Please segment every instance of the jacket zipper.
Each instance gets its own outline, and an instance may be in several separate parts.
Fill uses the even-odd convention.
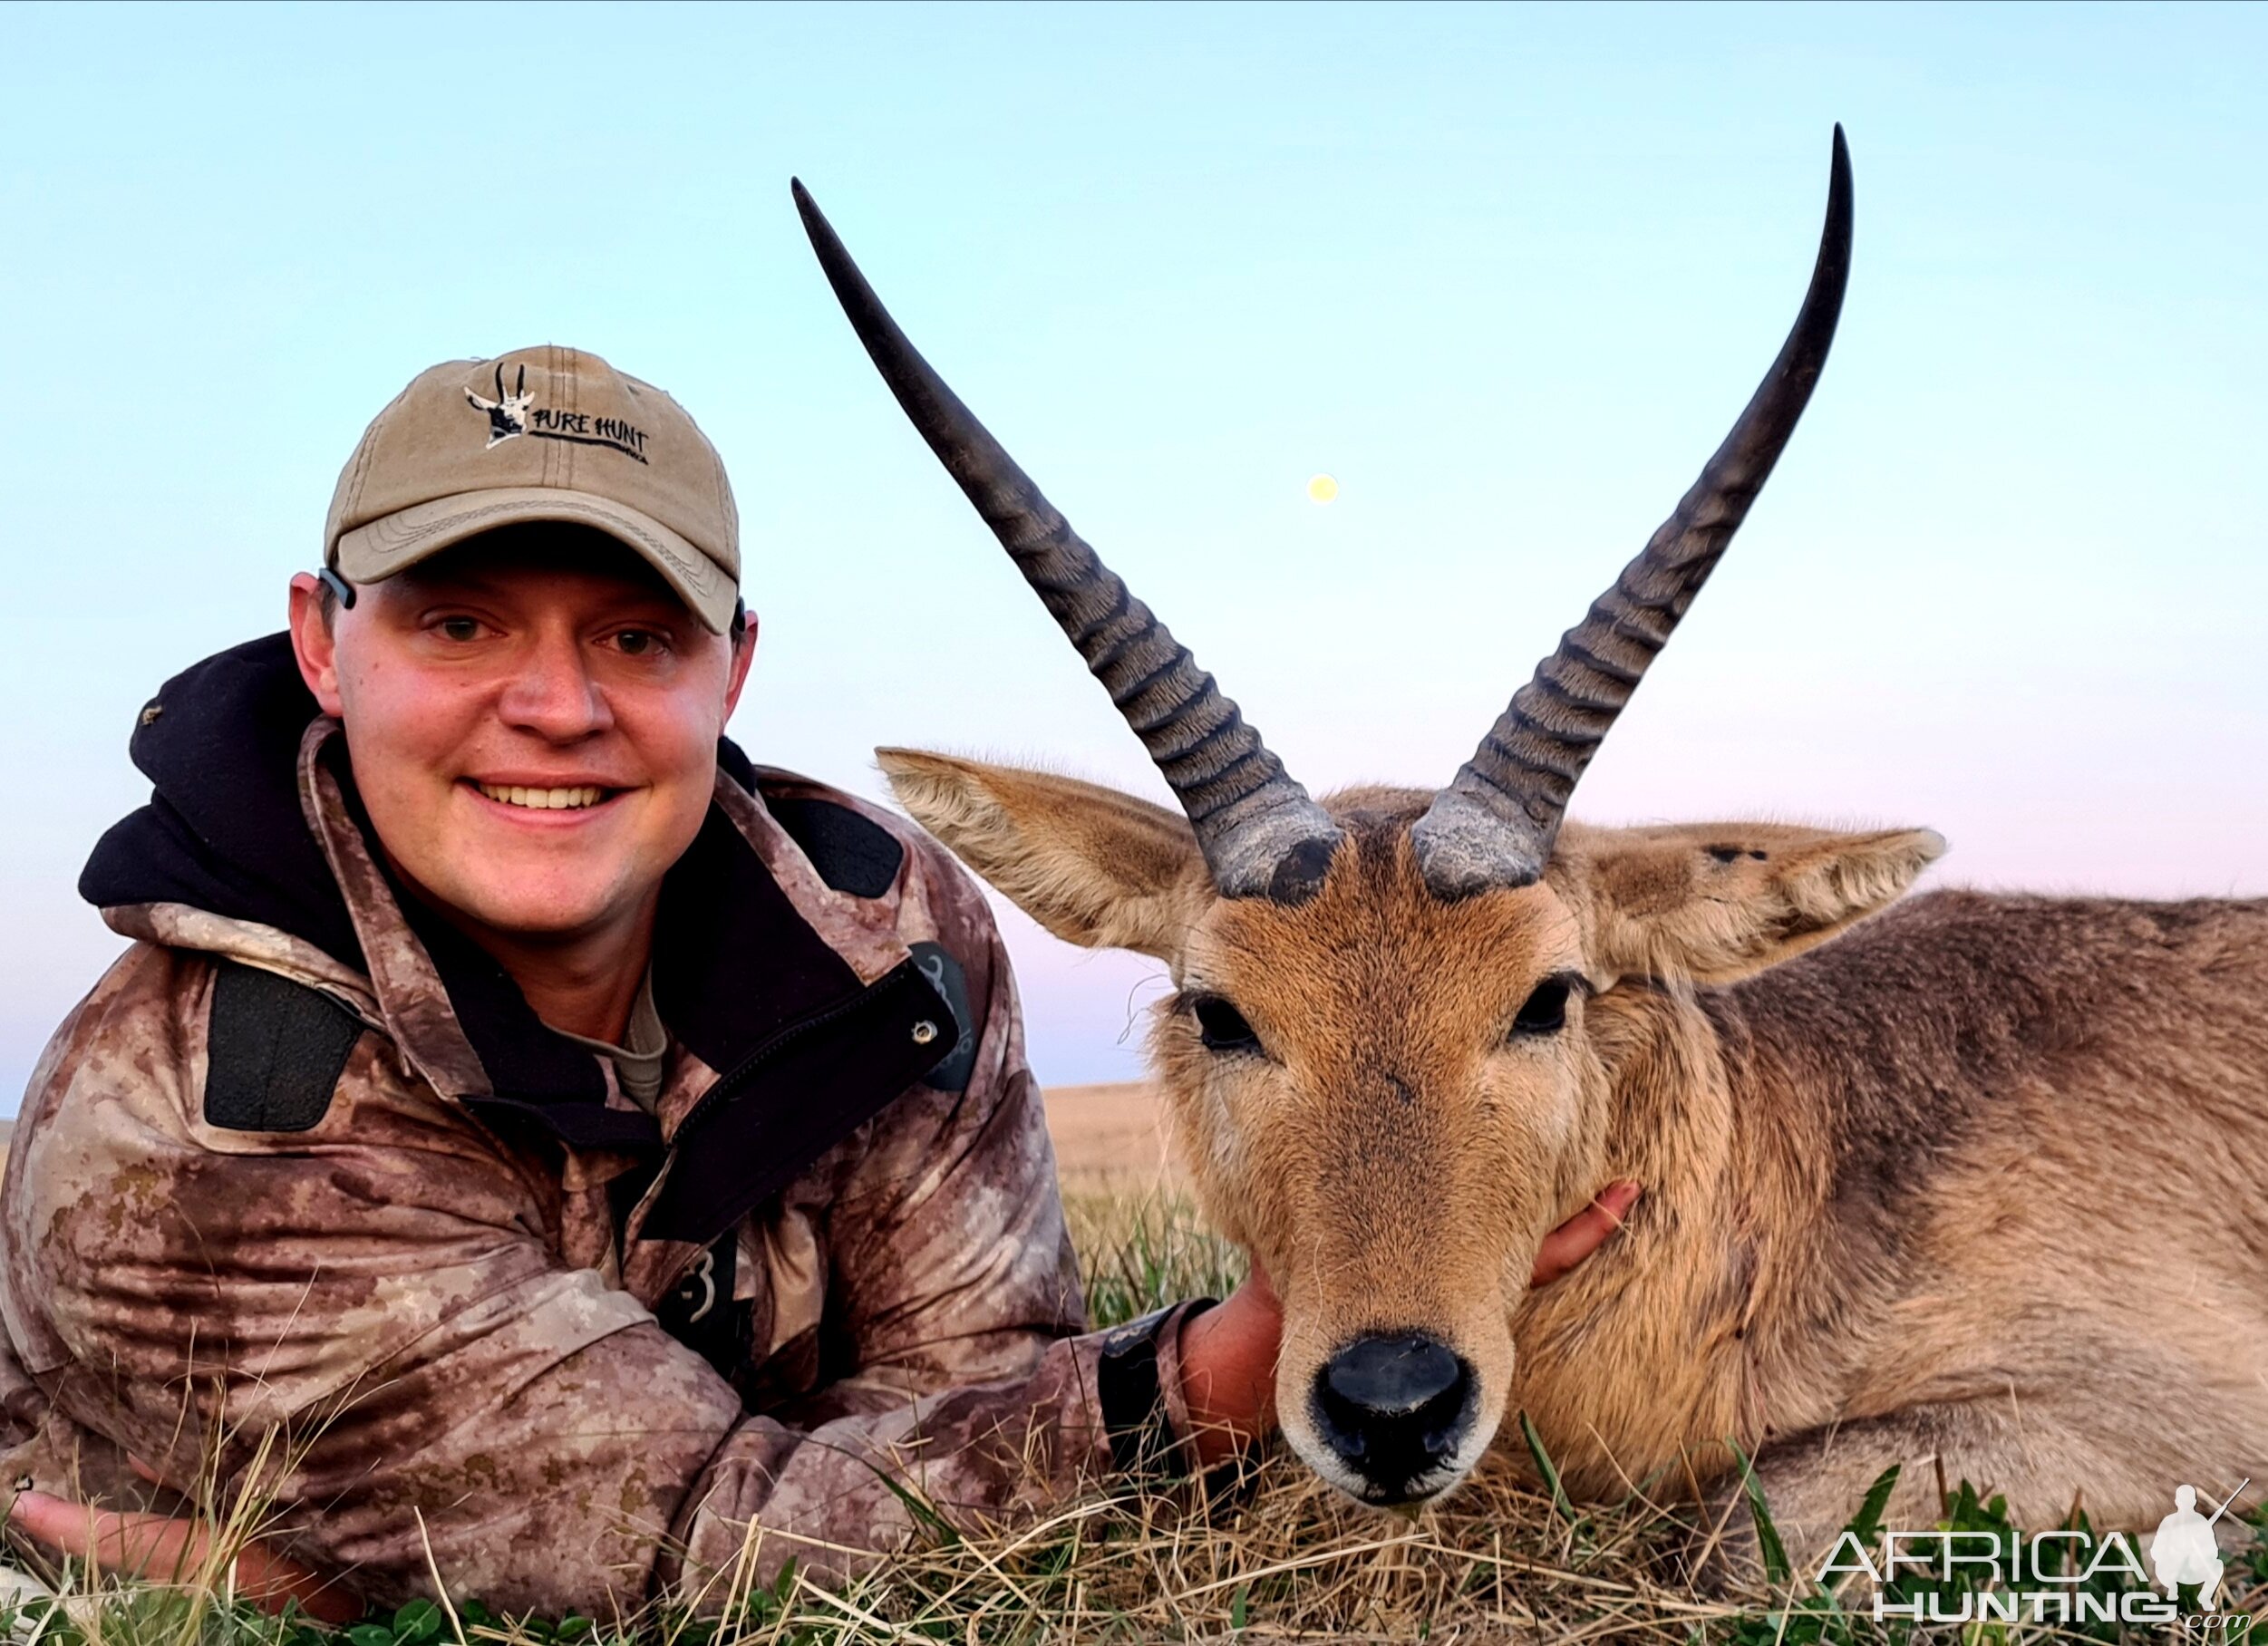
[[[678,1143],[706,1114],[732,1095],[732,1089],[741,1084],[761,1065],[785,1046],[862,1008],[884,987],[904,973],[910,961],[902,963],[850,999],[795,1021],[776,1031],[712,1087],[687,1113],[670,1141],[673,1153]]]
[[[784,1026],[743,1059],[730,1073],[721,1077],[687,1113],[670,1141],[669,1153],[674,1157],[681,1141],[712,1108],[731,1099],[735,1089],[768,1059],[805,1034],[823,1028],[866,1006],[882,990],[914,963],[909,958],[849,999]],[[662,1296],[674,1293],[714,1244],[714,1237],[696,1249],[660,1288]]]

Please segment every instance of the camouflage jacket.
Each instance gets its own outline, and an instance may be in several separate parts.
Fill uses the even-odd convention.
[[[177,1486],[206,1477],[273,1498],[286,1547],[380,1603],[430,1591],[427,1551],[451,1591],[512,1609],[627,1609],[654,1595],[712,1603],[736,1561],[842,1574],[917,1531],[894,1480],[963,1525],[1025,1514],[1182,1432],[1171,1329],[1107,1360],[1084,1315],[1005,954],[974,885],[912,825],[810,781],[751,768],[726,744],[706,828],[664,884],[654,979],[673,1054],[654,1115],[628,1101],[606,1063],[548,1031],[495,963],[399,896],[364,837],[336,722],[313,718],[277,637],[208,660],[145,709],[134,754],[158,783],[153,808],[113,829],[82,883],[131,946],[54,1035],[30,1085],[0,1197],[0,1463],[17,1485],[117,1503],[135,1496],[121,1455],[145,1459]]]

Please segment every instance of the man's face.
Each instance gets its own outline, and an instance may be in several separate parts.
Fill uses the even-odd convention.
[[[324,625],[312,577],[294,581],[293,631],[304,676],[325,710],[343,720],[356,784],[389,864],[463,928],[519,943],[574,943],[645,918],[665,873],[696,838],[712,798],[716,743],[745,679],[753,634],[738,647],[708,631],[643,562],[610,539],[575,527],[527,527],[475,539],[385,581],[361,586],[355,604]]]

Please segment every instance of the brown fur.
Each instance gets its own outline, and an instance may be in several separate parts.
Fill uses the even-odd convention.
[[[1214,1218],[1267,1263],[1287,1310],[1277,1394],[1287,1437],[1328,1477],[1306,1406],[1317,1366],[1356,1333],[1420,1329],[1457,1346],[1481,1380],[1483,1437],[1524,1407],[1576,1494],[1616,1496],[1641,1484],[1730,1500],[1728,1438],[1753,1455],[1792,1549],[1820,1548],[1884,1466],[1906,1465],[1891,1524],[1933,1520],[1936,1470],[2005,1492],[2019,1516],[2051,1523],[2081,1494],[2098,1528],[2154,1526],[2176,1482],[2268,1482],[2268,1232],[2258,1166],[2268,1147],[2268,905],[1930,895],[1875,918],[1943,848],[1930,832],[1834,833],[1772,824],[1565,830],[1543,884],[1444,905],[1426,893],[1407,845],[1424,792],[1359,789],[1326,802],[1347,836],[1322,894],[1298,908],[1215,896],[1181,818],[1092,784],[889,750],[882,765],[913,815],[1050,930],[1077,944],[1133,947],[1168,962],[1179,992],[1158,1007],[1149,1044],[1198,1193]],[[1525,1281],[1545,1233],[1623,1175],[1646,1189],[1624,1233],[1558,1284],[1531,1294]],[[1590,980],[1558,1036],[1507,1042],[1506,1027],[1536,982],[1564,969]],[[1207,992],[1233,1002],[1267,1053],[1220,1055],[1200,1045],[1187,1001]]]

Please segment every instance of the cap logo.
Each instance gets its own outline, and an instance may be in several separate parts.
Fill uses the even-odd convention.
[[[496,399],[486,398],[469,386],[463,391],[470,405],[488,417],[488,450],[505,441],[524,436],[606,447],[645,464],[647,432],[622,419],[534,406],[534,392],[526,389],[526,366],[519,365],[513,392],[506,393],[500,361],[495,367]]]
[[[524,364],[519,368],[515,391],[509,395],[504,389],[500,362],[495,369],[496,400],[488,400],[469,388],[464,391],[470,405],[487,415],[490,428],[487,446],[489,450],[502,441],[528,432],[528,416],[534,395],[526,390],[526,372]]]

